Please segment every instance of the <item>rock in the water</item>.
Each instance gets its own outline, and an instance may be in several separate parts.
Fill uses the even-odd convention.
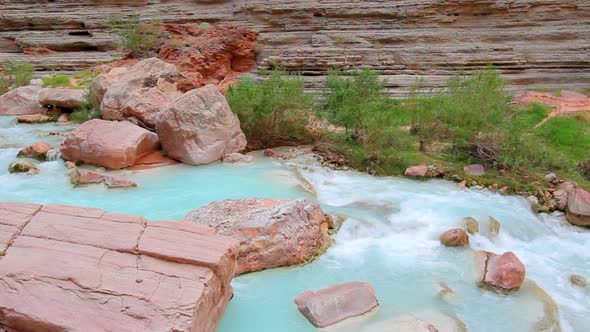
[[[427,177],[428,167],[427,165],[420,165],[418,166],[412,166],[407,168],[404,173],[405,176],[414,177]]]
[[[579,287],[583,288],[587,287],[587,282],[585,278],[583,276],[575,274],[572,274],[569,279],[572,284]]]
[[[465,217],[463,220],[465,227],[470,234],[474,234],[479,232],[479,224],[474,218],[470,217]]]
[[[30,162],[23,160],[18,160],[13,162],[9,165],[8,170],[11,173],[26,173],[32,175],[40,173],[38,167],[34,164]]]
[[[500,231],[501,225],[499,221],[498,221],[494,218],[490,216],[488,220],[489,225],[489,236],[493,238],[498,236]]]
[[[234,164],[241,165],[250,164],[254,162],[254,157],[250,155],[247,155],[239,153],[231,153],[223,156],[223,163],[230,164]]]
[[[40,86],[31,85],[27,86],[19,87],[0,96],[0,115],[17,115],[36,114],[45,111],[42,105],[38,101],[38,95],[41,89]]]
[[[276,151],[272,149],[266,149],[263,151],[263,155],[266,157],[268,157],[276,159],[284,159],[287,157],[281,153]]]
[[[0,261],[0,325],[11,331],[145,331],[214,332],[232,294],[230,282],[234,273],[237,242],[232,239],[215,235],[208,227],[182,222],[149,222],[141,217],[107,212],[97,209],[71,206],[12,203],[0,203],[0,221],[7,226],[12,240]]]
[[[580,226],[590,227],[590,192],[587,191],[581,188],[576,188],[569,191],[567,201],[566,215],[569,222],[575,225]]]
[[[489,289],[503,294],[507,294],[520,288],[525,279],[526,271],[525,267],[515,254],[511,252],[506,252],[500,256],[493,253],[484,251],[478,251],[475,255],[476,267],[479,271],[478,286]]]
[[[173,64],[166,63],[156,58],[151,58],[140,61],[123,74],[106,79],[98,77],[94,80],[100,80],[112,83],[107,88],[102,99],[101,108],[102,117],[107,120],[122,120],[126,118],[134,118],[142,124],[153,129],[159,113],[168,107],[170,103],[182,94],[177,87],[177,81],[183,77]]]
[[[294,265],[303,263],[312,259],[325,250],[331,242],[328,230],[332,219],[323,213],[319,205],[306,199],[283,200],[263,199],[238,199],[214,202],[192,211],[186,216],[185,220],[199,223],[215,228],[219,234],[233,237],[240,241],[237,273],[242,273],[277,267]]]
[[[41,161],[46,161],[48,152],[53,149],[53,146],[45,142],[38,142],[24,148],[18,153],[17,157],[22,158],[30,158],[35,159]]]
[[[53,118],[50,117],[44,114],[30,114],[28,115],[21,115],[17,117],[17,122],[20,123],[32,123],[30,124],[39,123],[44,123],[53,121]]]
[[[159,145],[157,136],[153,133],[128,122],[114,122],[97,119],[93,119],[84,123],[67,135],[64,141],[61,145],[61,152],[64,159],[72,161],[81,161],[87,164],[102,166],[112,169],[119,169],[131,166],[141,157],[158,149]]]
[[[565,210],[567,206],[568,194],[565,190],[558,189],[553,192],[552,195],[555,200],[557,209],[563,211]]]
[[[391,320],[386,321],[373,324],[367,328],[362,330],[361,332],[439,332],[439,330],[433,325],[427,322],[421,320],[417,318],[412,315],[404,315]]]
[[[109,188],[133,188],[138,187],[136,183],[130,180],[121,177],[113,176],[92,171],[79,169],[74,167],[67,173],[70,177],[71,183],[77,186],[89,184],[96,184],[103,183]]]
[[[165,110],[160,113],[156,125],[156,131],[160,139],[164,151],[172,158],[189,164],[198,165],[207,164],[221,159],[224,155],[240,151],[246,147],[246,138],[240,127],[239,119],[231,110],[225,98],[213,84],[205,87],[189,91],[175,101]]]
[[[85,91],[77,89],[57,88],[44,88],[40,90],[38,97],[39,102],[43,105],[49,105],[61,108],[72,109],[81,107],[85,103],[84,97]]]
[[[484,175],[485,173],[485,169],[483,165],[479,164],[472,164],[474,165],[469,165],[464,167],[464,172],[469,175],[478,176]]]
[[[295,302],[300,312],[315,326],[321,328],[335,324],[346,319],[362,315],[372,310],[378,306],[378,302],[373,289],[368,283],[358,282],[349,282],[314,291],[306,291],[295,298]]]
[[[469,237],[466,232],[461,229],[452,229],[443,233],[440,237],[440,242],[444,245],[448,247],[464,246],[469,244]]]

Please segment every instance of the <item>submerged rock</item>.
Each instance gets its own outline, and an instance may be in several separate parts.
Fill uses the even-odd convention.
[[[349,282],[314,291],[306,291],[295,298],[295,302],[300,312],[315,326],[321,328],[329,326],[350,318],[365,314],[373,310],[379,305],[373,289],[368,283],[358,282]]]
[[[39,168],[34,164],[30,162],[23,160],[18,160],[13,162],[9,165],[8,170],[11,173],[26,173],[30,175],[34,175],[39,173]]]
[[[286,159],[286,156],[281,153],[276,151],[272,149],[266,149],[263,151],[263,155],[266,157],[268,157],[276,159]]]
[[[215,228],[219,234],[233,237],[240,241],[237,273],[243,273],[276,267],[296,265],[309,261],[324,251],[332,243],[328,232],[331,222],[331,218],[323,213],[319,205],[306,199],[289,199],[281,200],[252,198],[254,199],[242,199],[218,201],[192,211],[185,217],[186,221],[197,222]]]
[[[247,155],[239,153],[231,153],[223,156],[223,163],[228,164],[236,164],[240,165],[250,164],[254,162],[254,157],[250,155]]]
[[[483,165],[479,164],[472,164],[474,165],[469,165],[464,167],[464,172],[469,175],[476,176],[480,176],[485,174],[485,169]]]
[[[568,193],[566,212],[566,215],[569,222],[575,225],[580,226],[590,227],[590,192],[587,191],[581,188],[574,188],[576,189],[571,189]]]
[[[72,109],[81,107],[85,102],[84,97],[85,91],[77,89],[55,88],[44,88],[39,91],[38,100],[43,105],[48,105],[57,107],[62,108]]]
[[[120,169],[134,165],[137,160],[143,156],[155,151],[159,148],[159,142],[157,136],[153,133],[128,122],[114,122],[97,119],[93,119],[84,123],[68,134],[61,146],[61,152],[65,160],[76,161],[81,161],[87,164],[102,166],[112,169]]]
[[[68,173],[71,183],[77,186],[89,184],[96,184],[103,183],[109,188],[133,188],[138,187],[136,183],[130,180],[123,178],[100,173],[87,170],[83,170],[73,167]]]
[[[36,114],[45,111],[45,109],[38,101],[38,95],[41,88],[40,86],[30,85],[28,86],[18,87],[0,96],[0,115],[19,115]]]
[[[587,282],[585,278],[583,276],[575,274],[571,274],[569,278],[570,282],[574,285],[583,288],[587,287]]]
[[[246,138],[240,127],[239,121],[236,115],[232,112],[226,99],[213,84],[205,87],[189,91],[176,100],[165,110],[160,113],[156,121],[156,131],[161,141],[163,150],[172,158],[193,165],[202,165],[221,160],[224,155],[240,151],[246,147]]]
[[[474,218],[470,217],[465,217],[463,220],[466,229],[470,234],[474,234],[479,232],[479,224]]]
[[[524,266],[514,253],[510,252],[506,252],[500,256],[493,253],[484,251],[478,251],[475,255],[476,267],[479,271],[478,286],[485,288],[504,294],[508,294],[520,288],[525,279],[526,271]]]
[[[443,233],[440,237],[440,242],[444,245],[448,247],[465,246],[469,244],[469,237],[466,232],[461,229],[452,229]]]
[[[490,237],[494,238],[498,236],[500,231],[501,225],[499,221],[498,221],[494,218],[490,216],[488,220],[489,233]]]
[[[20,150],[17,157],[22,158],[30,158],[35,159],[40,161],[44,161],[48,160],[47,157],[48,152],[53,149],[53,146],[45,142],[37,142]]]
[[[44,123],[53,121],[53,118],[50,117],[44,114],[31,114],[27,115],[21,115],[17,117],[17,122],[20,123]]]
[[[208,227],[182,222],[149,222],[141,217],[107,212],[98,209],[59,205],[45,205],[14,203],[0,203],[0,219],[13,239],[0,263],[0,325],[11,331],[147,331],[214,332],[232,294],[231,280],[234,273],[237,242],[230,238],[214,235]]]

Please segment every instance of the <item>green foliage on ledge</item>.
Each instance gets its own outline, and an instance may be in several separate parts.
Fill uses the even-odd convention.
[[[12,89],[23,86],[28,85],[32,78],[32,74],[34,69],[31,63],[27,62],[18,61],[16,62],[11,62],[2,64],[2,71],[0,71],[0,95],[5,93]]]

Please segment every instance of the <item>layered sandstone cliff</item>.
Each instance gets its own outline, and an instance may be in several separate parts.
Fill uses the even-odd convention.
[[[0,62],[23,58],[22,52],[36,53],[35,48],[44,47],[56,52],[48,55],[30,55],[25,57],[44,70],[78,70],[91,64],[117,58],[121,54],[111,47],[113,37],[105,28],[111,17],[139,13],[143,20],[165,22],[224,22],[245,24],[260,32],[258,50],[259,68],[281,65],[292,71],[302,72],[310,88],[319,87],[327,69],[333,66],[352,68],[365,65],[377,70],[386,78],[393,94],[404,94],[420,78],[425,78],[428,86],[438,86],[459,69],[470,71],[494,63],[511,82],[513,88],[528,86],[542,86],[550,88],[590,88],[590,62],[590,3],[586,0],[557,1],[541,0],[476,0],[470,1],[446,0],[350,1],[329,0],[319,1],[226,0],[198,1],[117,0],[107,1],[88,0],[78,1],[22,1],[0,3]]]

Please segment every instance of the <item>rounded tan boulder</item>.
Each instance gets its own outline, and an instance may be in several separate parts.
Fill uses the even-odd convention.
[[[469,238],[467,233],[461,229],[452,229],[445,232],[440,236],[440,240],[442,244],[448,247],[464,246],[469,244]]]
[[[135,164],[137,160],[146,155],[155,151],[159,148],[159,142],[157,136],[153,133],[128,122],[116,122],[94,119],[84,123],[67,135],[61,146],[62,157],[66,160],[75,161],[81,161],[87,164],[102,166],[111,169],[119,169],[131,166]]]
[[[162,144],[163,150],[172,158],[193,165],[201,165],[220,160],[227,154],[238,152],[246,147],[246,138],[240,127],[239,119],[231,110],[225,98],[213,84],[201,88],[192,90],[177,99],[165,110],[160,113],[156,122],[156,131]]]

